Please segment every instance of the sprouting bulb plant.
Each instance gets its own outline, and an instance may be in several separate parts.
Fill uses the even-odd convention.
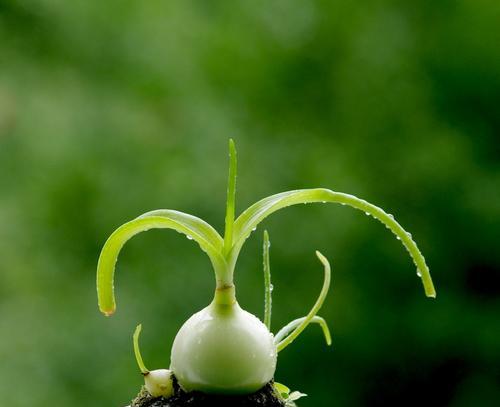
[[[224,236],[220,235],[214,228],[200,218],[174,210],[157,210],[146,213],[121,226],[113,232],[104,245],[99,258],[97,269],[97,288],[99,308],[105,315],[110,316],[115,312],[114,281],[115,265],[120,251],[125,243],[136,234],[155,228],[175,229],[197,243],[210,259],[215,275],[216,285],[213,301],[205,308],[191,316],[180,329],[176,336],[172,347],[170,368],[150,372],[145,367],[138,349],[139,327],[134,336],[134,345],[139,366],[145,377],[146,388],[153,395],[168,395],[172,393],[172,375],[176,378],[183,390],[222,394],[247,394],[257,391],[273,379],[276,368],[277,355],[297,338],[310,323],[318,323],[323,330],[327,343],[331,343],[330,333],[324,319],[317,315],[327,294],[330,283],[330,264],[321,253],[315,252],[324,269],[324,282],[319,297],[308,314],[289,323],[273,336],[270,331],[271,323],[271,294],[272,288],[269,263],[269,235],[264,232],[264,255],[265,309],[264,322],[240,307],[236,299],[234,280],[234,272],[238,256],[246,240],[262,221],[274,212],[289,206],[308,203],[336,203],[353,207],[380,221],[395,234],[410,254],[417,268],[417,274],[421,279],[427,296],[435,298],[435,292],[429,271],[424,258],[412,238],[392,216],[376,206],[354,196],[321,188],[294,190],[273,195],[256,202],[235,219],[236,153],[234,142],[229,140],[229,171]]]

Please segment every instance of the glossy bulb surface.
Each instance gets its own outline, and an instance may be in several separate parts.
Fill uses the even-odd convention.
[[[257,391],[272,379],[276,370],[277,354],[276,347],[273,342],[273,337],[265,325],[255,316],[241,309],[237,303],[230,305],[217,305],[214,303],[195,314],[184,323],[176,337],[172,348],[171,361],[171,368],[182,388],[187,391],[197,390],[207,393],[234,394],[247,394]]]

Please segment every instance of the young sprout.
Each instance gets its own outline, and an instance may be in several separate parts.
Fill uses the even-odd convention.
[[[293,320],[280,330],[274,337],[274,343],[276,344],[278,352],[282,350],[296,339],[309,323],[315,323],[319,324],[323,331],[327,345],[331,346],[331,337],[329,329],[325,320],[316,315],[323,303],[329,290],[331,270],[330,266],[326,258],[317,251],[315,253],[324,266],[324,280],[323,287],[315,304],[307,316]],[[271,282],[271,277],[269,255],[270,242],[267,230],[264,231],[263,255],[264,261],[263,261],[265,288],[265,310],[264,323],[270,330],[271,322],[271,310],[273,286]]]
[[[277,345],[278,353],[294,341],[311,322],[316,322],[322,327],[325,338],[328,345],[331,345],[331,336],[327,325],[324,319],[316,316],[317,313],[323,304],[329,289],[330,283],[330,277],[331,271],[329,261],[318,251],[316,251],[316,255],[324,267],[324,283],[318,298],[316,302],[306,317],[297,319],[291,322],[278,332],[274,340]]]
[[[272,293],[273,287],[271,283],[271,276],[269,254],[270,246],[269,235],[266,229],[264,232],[263,255],[264,284],[265,288],[265,296],[264,323],[270,332],[271,328],[271,324],[272,302]]]
[[[144,377],[146,390],[154,397],[171,397],[174,393],[173,386],[172,371],[167,369],[159,369],[150,371],[146,368],[141,355],[139,347],[139,337],[143,326],[139,323],[133,335],[133,341],[135,357],[140,370]]]
[[[172,377],[175,376],[182,390],[221,394],[247,394],[257,391],[273,379],[276,368],[277,354],[296,339],[310,323],[317,323],[322,327],[327,343],[331,343],[330,333],[324,319],[316,315],[324,302],[330,283],[330,265],[323,255],[316,253],[324,268],[324,283],[318,299],[307,316],[294,320],[279,331],[275,337],[270,333],[272,290],[269,262],[269,235],[264,233],[265,311],[264,322],[241,308],[236,299],[234,280],[234,272],[238,257],[245,241],[266,217],[283,208],[303,203],[336,203],[353,207],[377,219],[393,232],[406,248],[417,267],[417,274],[421,277],[426,296],[435,297],[435,291],[428,268],[422,255],[412,238],[391,215],[376,206],[354,196],[321,188],[289,191],[267,197],[252,205],[235,219],[236,153],[234,142],[229,140],[229,169],[225,225],[225,232],[223,237],[211,226],[200,218],[174,210],[157,210],[146,213],[124,224],[114,231],[105,243],[99,257],[97,269],[97,289],[99,309],[108,317],[115,312],[114,279],[115,265],[123,245],[132,237],[141,232],[156,228],[172,229],[184,234],[199,245],[209,258],[215,274],[215,291],[213,301],[205,308],[191,316],[180,329],[176,336],[172,347],[170,369],[148,371],[144,365],[138,348],[139,326],[134,335],[134,347],[138,365],[145,377],[146,388],[153,396],[173,394]]]

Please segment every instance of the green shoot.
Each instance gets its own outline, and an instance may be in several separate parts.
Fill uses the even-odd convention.
[[[274,343],[279,344],[288,334],[305,321],[306,317],[302,317],[294,320],[282,328],[280,330],[274,337]],[[330,346],[332,342],[330,331],[326,322],[323,318],[318,316],[314,316],[310,321],[310,323],[315,323],[319,324],[322,329],[327,345]]]
[[[144,363],[140,352],[139,343],[139,337],[142,329],[142,325],[140,323],[136,328],[134,333],[133,336],[133,340],[134,352],[136,360],[140,370],[143,375],[147,375],[149,372]]]
[[[234,141],[230,138],[229,143],[229,168],[226,209],[224,243],[224,252],[226,255],[231,251],[233,240],[233,227],[235,215],[235,197],[236,187],[237,165],[237,159]]]
[[[271,281],[271,276],[269,255],[270,243],[269,236],[267,230],[264,231],[263,252],[263,267],[264,273],[265,295],[264,323],[269,331],[271,328],[272,298],[272,291],[273,287]]]
[[[322,289],[316,302],[310,311],[300,324],[296,327],[294,331],[278,344],[277,347],[278,353],[292,343],[302,332],[308,325],[317,313],[323,304],[329,289],[330,283],[331,272],[330,265],[327,259],[318,251],[316,251],[316,255],[324,267],[324,280]]]

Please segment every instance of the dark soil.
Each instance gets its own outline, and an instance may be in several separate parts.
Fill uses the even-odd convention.
[[[155,398],[150,395],[144,387],[136,398],[131,402],[131,407],[211,407],[209,406],[225,407],[284,407],[285,403],[276,396],[274,389],[271,383],[267,384],[265,387],[253,394],[241,396],[231,396],[211,395],[199,392],[193,392],[185,393],[174,381],[175,394],[169,398],[159,397]]]

